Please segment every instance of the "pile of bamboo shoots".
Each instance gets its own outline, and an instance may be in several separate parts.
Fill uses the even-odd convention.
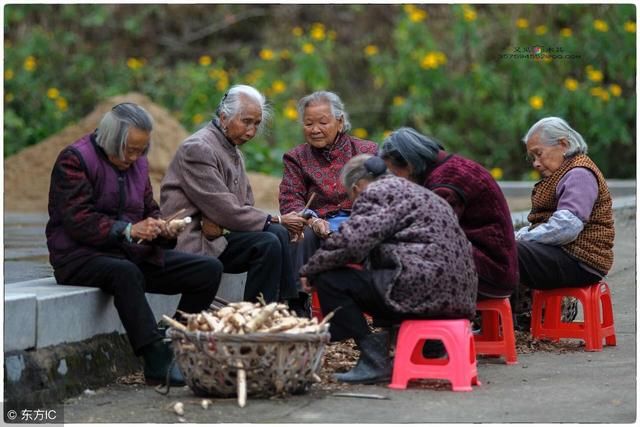
[[[192,314],[180,312],[187,321],[185,325],[163,314],[163,320],[172,327],[187,332],[193,332],[197,331],[224,334],[235,334],[239,335],[261,333],[312,334],[317,334],[328,332],[329,326],[328,322],[334,314],[330,313],[320,322],[315,318],[310,319],[298,317],[287,305],[280,303],[267,303],[261,298],[257,298],[261,301],[256,303],[246,302],[234,302],[222,307],[211,306],[209,310],[205,310],[200,313]],[[246,381],[246,372],[241,360],[237,360],[231,363],[238,369],[237,373],[238,403],[240,407],[245,407],[247,398]],[[319,377],[314,374],[315,381],[320,381]]]
[[[286,333],[290,334],[307,333],[318,333],[327,332],[329,327],[328,322],[333,314],[326,315],[321,323],[315,318],[310,319],[298,317],[286,304],[274,303],[266,304],[262,302],[253,303],[249,302],[233,302],[221,308],[212,310],[206,310],[196,314],[180,312],[187,320],[187,326],[163,314],[164,321],[171,326],[182,331],[193,332],[197,331],[227,334],[274,333]]]

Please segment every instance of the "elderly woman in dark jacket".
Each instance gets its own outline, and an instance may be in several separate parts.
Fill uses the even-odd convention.
[[[58,157],[52,171],[49,199],[49,220],[46,227],[47,244],[56,280],[60,284],[98,287],[114,297],[114,303],[135,353],[144,357],[144,371],[146,382],[152,384],[165,380],[173,354],[163,337],[145,297],[145,292],[164,294],[183,294],[177,309],[189,313],[197,313],[209,307],[217,291],[223,267],[215,258],[186,254],[163,248],[169,239],[175,239],[175,234],[160,217],[160,209],[154,200],[148,174],[147,152],[151,145],[152,118],[144,109],[134,103],[122,103],[117,105],[103,117],[96,131],[83,137],[63,150]],[[181,374],[177,368],[171,370],[170,381],[174,384],[185,384]]]
[[[161,185],[161,208],[166,215],[184,208],[194,220],[178,238],[176,248],[186,252],[217,257],[224,266],[224,271],[230,273],[248,272],[244,293],[244,300],[254,300],[261,292],[267,301],[296,299],[298,293],[295,284],[289,249],[289,233],[300,233],[306,221],[295,212],[281,216],[272,216],[254,206],[254,199],[240,147],[253,139],[268,115],[265,97],[255,88],[245,85],[235,85],[223,97],[212,121],[182,142],[170,164]]]
[[[354,338],[360,349],[360,357],[355,368],[344,374],[337,374],[338,381],[357,383],[370,383],[389,380],[391,365],[388,353],[388,331],[372,334],[362,313],[368,313],[375,317],[402,319],[416,317],[447,318],[472,318],[475,312],[477,281],[470,245],[449,205],[430,191],[405,179],[386,174],[386,166],[380,158],[367,155],[359,155],[350,160],[343,169],[341,179],[351,198],[355,200],[350,218],[343,222],[338,233],[332,234],[301,270],[302,282],[305,287],[314,286],[317,290],[322,310],[325,314],[336,310],[330,329],[332,341]],[[366,264],[363,270],[348,268],[349,263],[362,263]]]
[[[451,205],[465,234],[472,245],[475,267],[478,274],[478,299],[509,297],[516,288],[518,281],[518,260],[511,215],[505,198],[499,186],[487,170],[477,163],[455,154],[448,153],[434,140],[410,128],[400,128],[389,136],[383,143],[380,154],[394,174],[405,177],[431,190],[444,199]]]
[[[284,168],[279,194],[280,212],[284,214],[302,211],[309,202],[305,215],[309,217],[302,240],[296,237],[292,249],[293,262],[296,273],[299,269],[319,247],[330,231],[335,231],[339,222],[347,217],[353,205],[339,179],[339,173],[348,160],[359,154],[377,154],[378,146],[373,142],[356,138],[348,134],[351,124],[343,103],[336,93],[325,91],[318,91],[304,97],[298,102],[298,111],[301,122],[305,142],[284,154],[283,160]],[[297,306],[303,307],[308,299],[308,294],[301,293]]]

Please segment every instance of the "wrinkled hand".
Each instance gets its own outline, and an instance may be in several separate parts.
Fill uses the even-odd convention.
[[[314,288],[307,276],[301,276],[300,279],[301,286],[303,291],[309,293],[313,292]]]
[[[330,229],[330,225],[328,221],[323,220],[319,218],[310,218],[308,223],[309,225],[316,235],[323,239],[328,237],[331,232]]]
[[[302,232],[304,227],[306,224],[306,220],[301,216],[295,212],[291,212],[287,214],[282,216],[281,217],[281,223],[290,233],[294,235],[298,235]]]
[[[170,240],[176,239],[178,234],[184,229],[184,225],[182,228],[178,227],[172,227],[170,223],[166,221],[162,221],[160,236]]]
[[[163,232],[163,227],[166,231],[166,224],[164,220],[149,217],[137,223],[132,225],[131,232],[131,238],[134,240],[146,240],[150,241],[155,239],[157,237]]]

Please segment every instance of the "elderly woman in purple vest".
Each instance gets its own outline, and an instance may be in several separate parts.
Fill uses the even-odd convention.
[[[410,128],[400,128],[384,140],[380,154],[394,174],[404,177],[431,190],[446,200],[453,209],[464,232],[473,247],[473,256],[478,276],[478,299],[510,297],[518,282],[518,270],[516,244],[510,212],[505,198],[499,186],[487,170],[477,163],[458,155],[446,152],[434,139],[421,134]]]
[[[243,295],[245,300],[254,301],[261,292],[266,301],[289,300],[299,297],[295,283],[289,249],[289,232],[299,235],[306,221],[294,211],[284,216],[271,215],[255,207],[253,194],[240,147],[249,142],[263,126],[268,113],[265,97],[255,88],[245,85],[235,85],[222,98],[212,121],[182,142],[170,164],[161,185],[161,210],[166,214],[183,209],[195,220],[178,236],[176,248],[186,252],[217,257],[223,265],[226,273],[237,273],[248,272]]]
[[[308,291],[312,285],[317,289],[322,311],[325,315],[336,310],[330,325],[331,340],[336,341],[354,338],[360,350],[360,355],[356,366],[348,372],[335,376],[338,381],[354,383],[371,383],[388,381],[392,368],[388,350],[389,331],[372,333],[362,313],[369,313],[372,317],[398,320],[406,318],[471,318],[475,313],[477,279],[470,245],[449,205],[430,191],[405,179],[388,174],[383,159],[366,154],[351,158],[341,172],[341,180],[350,198],[355,200],[350,217],[341,224],[339,232],[332,234],[301,269],[301,282]],[[349,268],[351,263],[364,263],[364,270]]]
[[[145,292],[164,294],[182,294],[178,307],[182,312],[195,313],[208,308],[217,291],[222,272],[222,264],[214,258],[181,253],[161,246],[176,238],[175,234],[160,217],[160,210],[153,198],[146,155],[151,146],[152,118],[142,107],[132,103],[117,104],[103,117],[96,131],[83,137],[63,150],[58,157],[52,170],[48,208],[50,217],[46,229],[47,243],[56,280],[61,284],[97,287],[114,297],[114,303],[135,353],[144,358],[144,372],[147,383],[153,384],[164,380],[171,365],[172,353],[157,326],[155,318],[145,298]],[[171,384],[184,384],[184,379],[175,365],[170,374]]]
[[[529,159],[542,178],[534,187],[532,193],[532,208],[528,218],[530,225],[521,228],[516,235],[521,282],[532,289],[549,289],[567,287],[579,287],[598,282],[610,271],[613,261],[614,228],[611,197],[604,177],[598,168],[587,155],[587,146],[582,136],[563,119],[556,117],[546,117],[534,124],[523,138]]]

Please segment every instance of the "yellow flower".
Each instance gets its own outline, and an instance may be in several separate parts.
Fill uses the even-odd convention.
[[[428,16],[427,12],[421,9],[417,8],[410,13],[409,14],[409,19],[413,22],[420,22],[427,18]]]
[[[579,87],[579,83],[576,79],[570,78],[566,78],[564,84],[565,88],[569,90],[570,91],[575,91]]]
[[[26,58],[24,62],[23,67],[26,71],[30,72],[34,71],[37,67],[37,61],[35,57],[30,55]]]
[[[572,29],[567,27],[568,28],[562,28],[560,32],[560,35],[567,38],[572,36]]]
[[[272,50],[270,49],[262,49],[259,54],[260,58],[266,61],[272,60],[274,56],[274,54]]]
[[[490,172],[492,176],[495,180],[498,180],[502,179],[503,175],[503,171],[502,169],[498,167],[493,167]]]
[[[603,77],[603,73],[601,71],[593,69],[589,69],[591,70],[587,70],[587,75],[588,79],[595,82],[599,82],[602,81]]]
[[[204,117],[202,114],[198,113],[192,117],[192,123],[195,124],[199,124],[203,122],[204,121]]]
[[[540,180],[541,176],[539,172],[536,170],[532,170],[529,174],[530,179],[536,181]]]
[[[296,37],[301,37],[303,34],[303,29],[300,27],[297,26],[292,29],[292,34]]]
[[[600,97],[603,92],[603,88],[598,86],[591,89],[590,90],[590,94],[595,97]]]
[[[256,69],[247,75],[246,79],[249,84],[254,84],[264,75],[264,71],[260,69]]]
[[[284,113],[285,117],[293,121],[297,120],[298,116],[298,112],[297,111],[294,107],[290,105],[285,108]]]
[[[59,97],[60,93],[58,89],[54,87],[47,89],[47,97],[53,100]]]
[[[315,48],[313,44],[309,43],[305,43],[302,47],[303,52],[307,54],[311,54],[314,52]]]
[[[441,52],[429,52],[421,59],[420,66],[425,69],[434,69],[445,63],[446,63],[447,59],[445,54]]]
[[[216,89],[222,92],[223,91],[225,91],[228,87],[229,86],[229,82],[227,78],[220,78],[216,84]]]
[[[544,105],[544,99],[539,96],[533,96],[529,99],[529,103],[532,108],[537,110],[542,108]]]
[[[470,22],[475,21],[477,18],[477,14],[476,12],[471,6],[467,5],[463,5],[463,17],[465,21]]]
[[[8,81],[13,79],[14,75],[14,73],[12,69],[7,69],[6,71],[5,69],[4,76],[5,80],[7,80]]]
[[[363,139],[367,137],[368,136],[368,132],[363,128],[357,128],[353,130],[353,135],[358,138]]]
[[[609,86],[609,90],[613,96],[618,97],[621,95],[622,91],[622,89],[619,85],[614,83]]]
[[[604,102],[609,101],[610,97],[609,92],[608,92],[605,90],[604,89],[600,95],[600,97]]]
[[[635,33],[636,31],[636,23],[632,21],[626,21],[624,25],[624,29],[626,32]]]
[[[378,46],[370,44],[365,47],[364,52],[366,56],[374,56],[378,54],[379,52]]]
[[[66,111],[68,108],[68,103],[66,99],[62,97],[60,97],[56,99],[56,105],[58,109],[62,111]]]
[[[516,20],[516,26],[521,29],[525,29],[528,28],[529,24],[528,20],[523,18],[520,18]]]
[[[314,23],[310,31],[310,35],[312,39],[320,41],[323,40],[326,36],[325,30],[325,26],[321,23]]]
[[[390,136],[393,132],[394,131],[389,130],[385,130],[383,133],[383,138],[385,139]]]
[[[289,59],[291,58],[291,54],[289,50],[287,49],[285,49],[280,52],[280,58],[283,59]]]
[[[277,80],[273,82],[272,87],[271,87],[274,93],[277,94],[281,93],[285,91],[287,86],[286,85],[282,80]]]
[[[8,102],[8,103],[13,101],[14,99],[14,95],[12,93],[8,92],[5,95],[5,101]]]
[[[134,57],[130,57],[127,61],[127,66],[134,71],[137,70],[143,66],[143,62]]]
[[[203,66],[209,66],[212,62],[212,58],[208,55],[204,55],[199,57],[199,64]]]
[[[540,25],[535,28],[535,34],[538,35],[544,35],[547,31],[547,27],[544,25]]]
[[[405,104],[405,98],[401,96],[395,96],[393,99],[393,105],[396,106],[400,106]]]
[[[403,6],[404,11],[408,14],[410,14],[414,12],[417,8],[415,5],[411,4],[407,4]]]
[[[597,31],[602,32],[607,32],[608,30],[608,25],[605,21],[598,19],[593,21],[593,26]]]

